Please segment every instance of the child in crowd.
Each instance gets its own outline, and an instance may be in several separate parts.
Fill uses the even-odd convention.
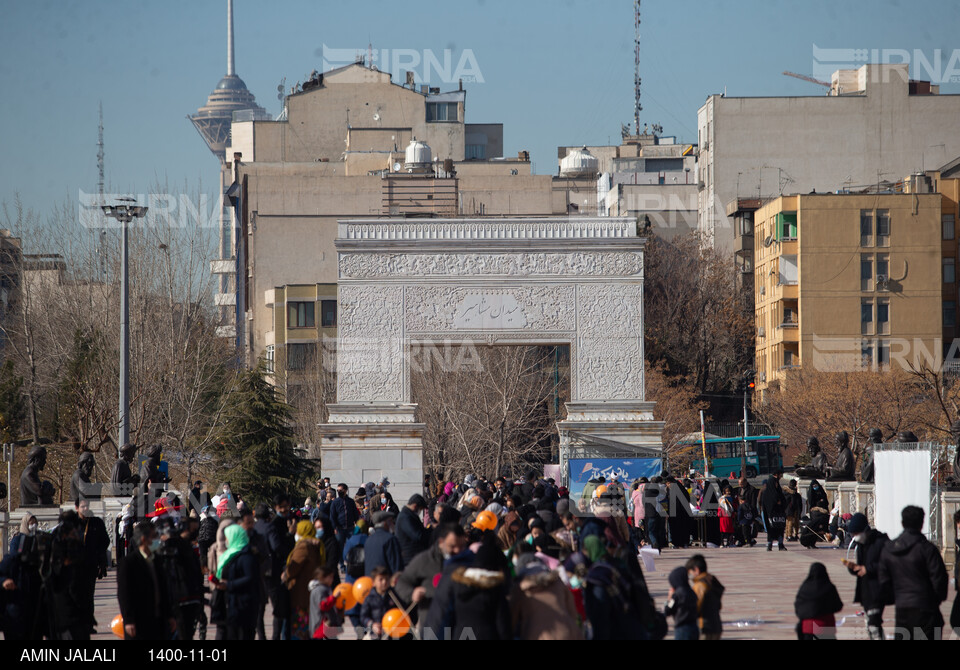
[[[722,633],[722,625],[720,615],[722,604],[723,585],[711,574],[707,572],[707,565],[703,555],[696,554],[687,561],[685,566],[692,581],[692,588],[697,597],[697,610],[702,638],[706,640],[719,640]]]
[[[392,589],[389,584],[391,575],[388,569],[384,566],[377,566],[370,575],[373,582],[373,588],[364,601],[361,608],[361,622],[368,634],[375,639],[379,639],[383,635],[382,620],[385,613],[395,607],[395,595],[391,599]]]
[[[313,639],[335,639],[342,624],[339,612],[335,606],[335,598],[332,592],[334,577],[333,570],[327,566],[320,566],[315,571],[313,577],[308,586],[310,593],[310,629]]]
[[[668,579],[670,586],[667,602],[664,611],[665,616],[674,616],[674,640],[699,640],[699,630],[697,620],[697,596],[689,586],[687,568],[680,566],[670,572]]]

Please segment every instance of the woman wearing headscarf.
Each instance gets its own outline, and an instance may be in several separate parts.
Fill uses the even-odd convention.
[[[807,497],[808,509],[812,509],[818,507],[826,510],[830,509],[827,494],[818,480],[813,479],[810,484]]]
[[[211,615],[208,622],[217,626],[215,640],[227,640],[226,601],[224,591],[217,589],[216,582],[211,578],[210,587],[212,591],[210,602]],[[233,518],[229,517],[220,520],[216,535],[216,541],[209,548],[207,558],[208,573],[213,577],[217,575],[220,557],[226,554],[228,548],[225,530],[236,523]]]
[[[807,578],[800,587],[795,600],[795,611],[799,621],[797,628],[798,640],[836,639],[836,630],[835,613],[843,609],[843,603],[829,577],[825,566],[818,562],[812,564]]]
[[[243,527],[235,524],[228,526],[225,530],[227,549],[218,559],[217,573],[217,588],[226,593],[227,640],[254,640],[260,607],[259,562],[249,547],[249,535]]]
[[[338,564],[340,557],[340,549],[338,541],[333,530],[332,522],[328,517],[320,516],[314,521],[315,535],[319,541],[323,544],[325,556],[324,565],[331,570],[333,581],[330,588],[335,588],[340,582]]]
[[[759,504],[765,529],[768,535],[767,551],[772,551],[772,543],[777,540],[779,551],[785,551],[784,540],[786,521],[786,501],[779,482],[775,476],[771,475],[766,482],[759,496]]]
[[[516,543],[518,534],[523,525],[519,515],[516,511],[510,511],[504,518],[497,533],[497,541],[499,548],[503,551],[509,551]]]
[[[41,580],[38,562],[26,560],[35,547],[38,528],[38,521],[35,516],[28,514],[22,518],[19,533],[10,540],[9,546],[0,565],[0,584],[5,584],[9,580],[14,588],[2,591],[6,594],[4,611],[0,612],[0,621],[4,634],[4,639],[13,640],[41,640],[45,633],[39,622],[48,620],[43,611],[38,614],[38,609],[44,609],[40,594]]]
[[[326,562],[326,554],[324,545],[316,539],[314,526],[311,522],[304,520],[297,523],[295,537],[296,543],[287,560],[283,578],[290,593],[290,604],[291,618],[290,627],[292,639],[307,640],[311,639],[311,632],[309,628],[309,604],[310,600],[309,583],[316,569]]]

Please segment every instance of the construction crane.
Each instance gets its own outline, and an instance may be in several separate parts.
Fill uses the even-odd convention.
[[[826,82],[822,81],[808,76],[788,71],[783,71],[783,75],[792,77],[815,84],[829,88],[831,88],[833,84]]]

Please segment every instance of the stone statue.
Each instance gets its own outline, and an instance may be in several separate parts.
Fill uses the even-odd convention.
[[[846,430],[842,430],[835,435],[835,442],[837,449],[837,457],[835,466],[830,469],[830,475],[827,481],[855,481],[854,471],[855,467],[855,458],[849,446],[849,435]]]
[[[116,496],[127,495],[133,492],[133,490],[140,481],[139,475],[133,473],[130,466],[134,458],[138,448],[135,444],[127,443],[120,447],[119,453],[120,457],[115,463],[112,470],[110,478],[112,494]]]
[[[162,445],[154,445],[148,453],[147,459],[141,467],[139,475],[140,483],[146,493],[146,487],[149,481],[150,485],[154,486],[167,483],[168,479],[160,472],[159,468],[161,460],[162,449]]]
[[[796,474],[805,478],[826,478],[829,468],[829,464],[825,454],[821,450],[818,439],[812,436],[807,439],[807,446],[808,452],[811,456],[810,465],[796,469]]]
[[[93,454],[89,452],[83,452],[79,458],[77,468],[71,477],[70,488],[70,499],[75,502],[82,498],[90,499],[100,497],[99,487],[92,483],[90,479],[95,465],[95,460]]]
[[[47,453],[45,448],[39,445],[33,447],[28,454],[28,464],[20,477],[20,505],[24,507],[32,506],[53,505],[53,497],[55,489],[50,482],[41,482],[39,474],[46,465]]]
[[[883,435],[881,429],[875,428],[869,432],[869,439],[866,445],[860,473],[860,481],[864,483],[874,483],[874,455],[875,445],[883,443]]]
[[[897,438],[897,443],[918,443],[919,441],[918,437],[911,431],[905,430],[899,432]]]

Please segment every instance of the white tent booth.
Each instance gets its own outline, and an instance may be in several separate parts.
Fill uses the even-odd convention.
[[[941,521],[941,487],[938,475],[941,465],[949,461],[949,450],[941,445],[928,442],[912,443],[888,443],[877,445],[874,451],[875,481],[873,526],[893,538],[902,533],[901,512],[905,506],[912,505],[922,508],[925,513],[923,532],[934,543],[944,546],[943,525]]]

